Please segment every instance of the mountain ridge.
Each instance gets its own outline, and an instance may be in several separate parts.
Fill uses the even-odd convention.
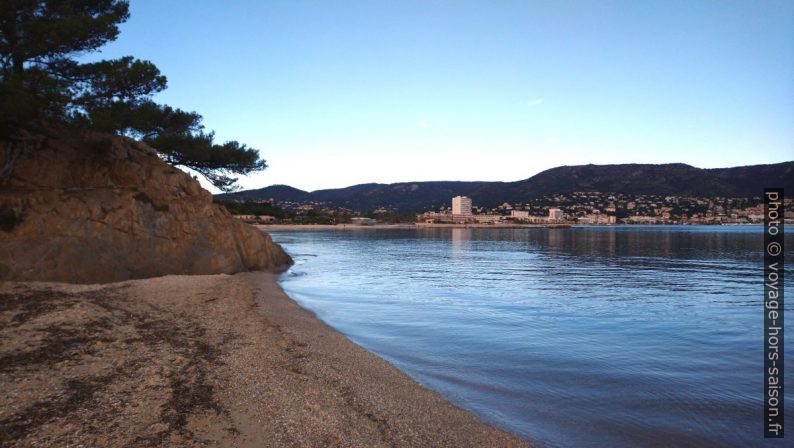
[[[330,206],[347,208],[357,211],[367,211],[383,207],[402,212],[418,212],[436,209],[449,203],[450,198],[457,195],[470,196],[476,205],[492,207],[504,203],[522,203],[545,195],[571,193],[575,191],[595,191],[618,194],[711,197],[753,197],[762,195],[764,186],[783,186],[789,198],[794,191],[794,160],[775,164],[750,165],[724,168],[698,168],[684,163],[650,164],[567,165],[548,169],[526,179],[511,182],[493,181],[437,181],[403,182],[387,184],[374,183],[358,184],[342,188],[324,189],[309,192],[285,185],[274,185],[258,189],[215,195],[217,200],[265,200],[301,202],[308,201],[322,202]]]

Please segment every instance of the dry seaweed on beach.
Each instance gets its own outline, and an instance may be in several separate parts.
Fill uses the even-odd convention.
[[[477,421],[472,415],[445,402],[438,394],[423,388],[383,360],[363,350],[295,304],[275,285],[275,274],[253,273],[230,276],[173,276],[105,285],[79,285],[22,283],[0,285],[0,447],[47,446],[421,446],[524,446],[522,441]]]

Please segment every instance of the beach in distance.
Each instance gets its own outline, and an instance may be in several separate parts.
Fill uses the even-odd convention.
[[[446,224],[424,223],[405,223],[391,224],[380,223],[369,225],[347,224],[254,224],[254,226],[266,232],[291,231],[344,230],[364,230],[368,229],[387,230],[426,228],[453,229],[453,228],[486,229],[559,228],[582,227],[613,227],[617,226],[624,227],[649,227],[649,225],[643,224],[634,225],[630,224],[612,224],[604,225],[582,224],[487,224]],[[752,224],[742,224],[746,227],[753,226]]]
[[[474,223],[464,224],[407,223],[391,224],[380,223],[369,225],[347,224],[255,224],[255,227],[266,232],[275,231],[304,231],[327,230],[364,230],[368,229],[387,230],[426,228],[467,228],[500,229],[543,228],[567,228],[572,226],[565,224],[507,224],[478,224]]]
[[[323,230],[346,229],[409,229],[414,228],[417,226],[412,223],[407,223],[403,224],[382,224],[366,225],[344,224],[263,224],[254,225],[259,229],[267,232],[271,231],[298,230]]]

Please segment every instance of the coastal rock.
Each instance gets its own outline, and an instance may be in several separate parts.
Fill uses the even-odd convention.
[[[151,147],[131,139],[98,134],[70,138],[48,139],[20,157],[11,176],[0,181],[0,280],[88,283],[109,282],[174,274],[227,274],[252,270],[280,270],[292,263],[291,259],[268,235],[234,218],[222,206],[213,203],[211,194],[188,174],[165,163]]]

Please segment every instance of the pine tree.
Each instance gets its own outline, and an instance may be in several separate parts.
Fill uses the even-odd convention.
[[[224,192],[234,190],[238,176],[265,169],[267,165],[256,150],[234,141],[218,144],[214,142],[214,133],[205,131],[199,114],[154,103],[152,96],[166,88],[167,80],[151,62],[136,59],[131,56],[91,63],[78,63],[76,57],[98,49],[119,36],[118,26],[129,18],[129,2],[120,0],[0,0],[0,138],[5,143],[0,178],[9,175],[20,153],[30,148],[28,142],[37,138],[42,128],[54,125],[109,132],[142,140],[152,146],[170,163],[196,170]]]

